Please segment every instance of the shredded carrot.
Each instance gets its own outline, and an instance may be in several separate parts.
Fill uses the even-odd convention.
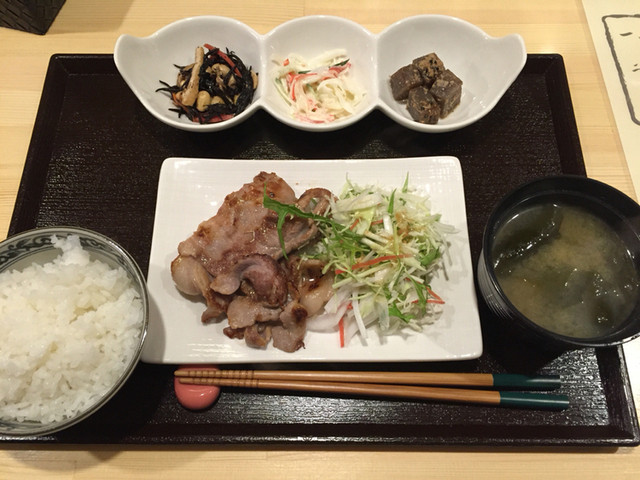
[[[427,303],[443,304],[445,303],[443,299],[434,292],[431,288],[427,286],[426,288],[428,293],[432,298],[427,299]]]
[[[350,225],[349,229],[352,230],[357,226],[360,221],[360,218],[356,218],[352,224]],[[371,225],[374,225],[383,223],[383,220],[381,219],[377,220],[375,220],[371,222]]]
[[[352,266],[352,270],[362,268],[368,266],[374,265],[385,261],[394,260],[411,257],[411,254],[400,254],[398,255],[387,255],[379,257],[374,258],[366,261],[357,263]]]
[[[351,270],[355,270],[361,268],[374,265],[385,261],[394,260],[411,257],[411,254],[402,254],[398,255],[387,255],[378,257],[365,261],[356,263],[352,265]],[[345,273],[345,271],[340,269],[336,269],[335,272],[337,274]]]
[[[340,319],[338,323],[339,329],[340,342],[340,346],[342,349],[345,345],[345,333],[344,318],[344,314]],[[353,308],[351,301],[347,306],[347,310],[352,310]]]

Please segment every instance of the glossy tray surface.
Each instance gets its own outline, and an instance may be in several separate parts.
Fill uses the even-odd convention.
[[[164,159],[171,157],[246,159],[348,159],[457,156],[462,168],[472,264],[477,263],[484,224],[497,200],[517,185],[542,176],[562,173],[584,175],[585,170],[562,58],[557,55],[529,55],[525,68],[492,112],[475,124],[455,132],[433,135],[414,132],[394,123],[377,111],[355,124],[337,132],[313,133],[297,131],[272,119],[266,112],[258,112],[241,125],[222,132],[203,134],[177,130],[160,123],[143,108],[118,74],[111,55],[55,55],[51,59],[9,233],[40,226],[71,224],[99,231],[115,239],[135,257],[145,274],[148,270],[159,176]],[[238,390],[225,390],[212,409],[197,413],[184,410],[175,400],[171,365],[140,364],[127,385],[98,414],[64,432],[47,437],[19,440],[43,443],[208,444],[252,443],[271,444],[336,443],[396,445],[638,445],[640,435],[622,348],[569,352],[555,358],[542,358],[513,347],[491,329],[490,312],[479,302],[485,349],[481,358],[459,362],[415,363],[384,363],[384,370],[405,370],[560,373],[565,381],[561,391],[570,396],[571,406],[567,411],[553,412],[461,405]],[[314,369],[350,368],[343,364],[316,364]],[[361,369],[380,369],[380,364],[358,364]]]

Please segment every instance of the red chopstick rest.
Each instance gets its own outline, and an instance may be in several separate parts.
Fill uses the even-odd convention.
[[[220,392],[220,387],[211,385],[193,385],[180,383],[178,377],[174,377],[174,389],[178,402],[184,407],[190,410],[202,410],[212,405],[218,399]],[[186,365],[179,368],[191,369],[196,368],[200,370],[219,370],[215,365]]]

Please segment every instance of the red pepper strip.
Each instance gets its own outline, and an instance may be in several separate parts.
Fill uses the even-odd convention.
[[[361,268],[377,264],[385,261],[411,257],[411,254],[402,254],[400,255],[389,255],[373,258],[369,260],[362,262],[355,263],[351,268],[352,271]],[[345,271],[340,269],[336,269],[335,274],[345,273]]]
[[[286,58],[283,63],[283,66],[288,66],[290,62],[288,58]]]

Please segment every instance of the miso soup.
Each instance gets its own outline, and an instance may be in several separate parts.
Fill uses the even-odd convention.
[[[547,203],[531,206],[509,219],[496,233],[493,249],[491,253],[498,282],[513,305],[529,319],[547,329],[566,336],[582,338],[590,338],[607,334],[627,318],[635,306],[639,292],[639,279],[634,263],[621,238],[606,222],[583,208],[568,204]]]

